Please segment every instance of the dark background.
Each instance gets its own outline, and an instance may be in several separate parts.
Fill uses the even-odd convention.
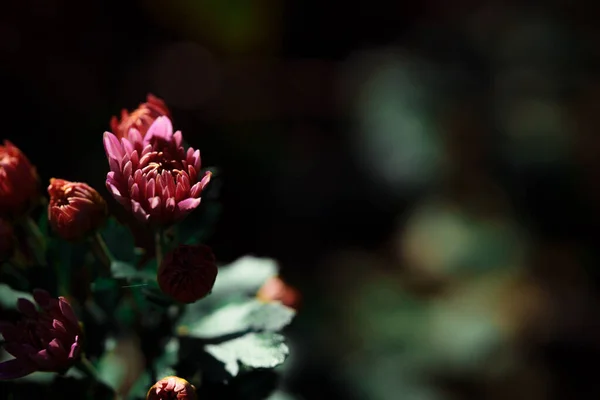
[[[2,90],[3,137],[16,143],[37,167],[44,183],[52,177],[88,182],[109,198],[103,182],[108,168],[100,138],[121,108],[133,110],[150,92],[164,99],[173,113],[174,125],[202,155],[203,165],[219,167],[220,198],[224,212],[210,244],[224,263],[246,254],[273,257],[281,263],[283,276],[303,293],[303,308],[290,333],[297,355],[284,385],[302,398],[363,399],[560,399],[593,398],[600,394],[594,365],[600,355],[598,301],[598,239],[600,172],[597,126],[600,82],[597,70],[600,33],[594,2],[429,1],[417,2],[352,1],[342,2],[262,0],[117,1],[26,0],[6,2],[0,15],[0,86]],[[411,217],[424,205],[425,222]],[[484,328],[469,323],[491,320]],[[423,225],[421,236],[409,228]],[[469,304],[482,307],[473,316]],[[440,332],[433,338],[422,332]]]

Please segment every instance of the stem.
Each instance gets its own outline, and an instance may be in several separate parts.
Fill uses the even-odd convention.
[[[29,215],[24,220],[24,227],[27,231],[29,235],[28,239],[28,243],[32,249],[37,262],[41,265],[46,266],[47,264],[45,255],[46,247],[46,241],[44,236],[37,225]],[[33,240],[29,240],[30,238]]]
[[[93,392],[97,392],[96,391],[97,386],[101,386],[111,391],[115,399],[119,398],[119,397],[115,390],[100,379],[100,377],[96,369],[90,361],[83,354],[78,362],[74,366],[88,377],[92,379],[93,383],[92,389],[94,389]]]
[[[78,362],[75,365],[76,368],[87,376],[98,382],[102,382],[99,377],[99,375],[96,369],[93,365],[87,358],[85,355],[82,355]]]
[[[163,254],[162,253],[162,232],[160,229],[156,231],[155,238],[155,255],[157,263],[157,267],[160,267],[160,265],[162,261]]]
[[[95,255],[105,268],[105,269],[109,276],[111,271],[111,266],[114,260],[114,258],[111,253],[101,235],[97,231],[91,238],[91,243],[92,249]]]

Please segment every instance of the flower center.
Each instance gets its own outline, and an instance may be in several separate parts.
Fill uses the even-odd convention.
[[[50,201],[52,206],[62,207],[70,204],[69,199],[69,195],[71,191],[71,188],[62,189],[64,188],[59,188],[52,186],[49,191],[50,197]]]
[[[159,174],[165,171],[169,171],[174,176],[180,173],[184,168],[182,161],[172,156],[170,150],[166,148],[161,151],[151,153],[146,165],[142,167],[142,173],[148,174],[153,172]]]

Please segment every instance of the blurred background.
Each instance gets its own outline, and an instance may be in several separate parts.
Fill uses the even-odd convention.
[[[7,1],[0,16],[0,82],[2,90],[3,138],[12,140],[36,164],[44,183],[54,176],[89,183],[110,198],[103,184],[108,168],[101,141],[110,119],[124,108],[134,110],[150,92],[164,99],[172,111],[175,126],[193,147],[202,149],[203,165],[218,167],[219,198],[224,210],[210,243],[220,261],[227,262],[246,254],[276,258],[281,264],[283,278],[302,293],[301,312],[289,331],[292,354],[284,369],[282,387],[299,399],[437,400],[454,399],[591,399],[600,397],[600,385],[595,366],[600,354],[600,138],[596,130],[600,113],[600,30],[593,2],[466,0],[383,1],[183,0],[167,2],[157,0],[77,2],[72,0]]]

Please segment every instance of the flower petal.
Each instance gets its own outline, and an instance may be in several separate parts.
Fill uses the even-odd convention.
[[[63,296],[59,297],[59,305],[61,313],[62,313],[67,320],[69,322],[74,325],[74,326],[79,327],[79,323],[78,319],[73,310],[71,306]]]
[[[177,211],[180,213],[186,214],[190,212],[199,206],[201,199],[197,198],[189,198],[187,199],[182,201],[178,203],[177,204]]]
[[[117,137],[113,134],[109,132],[105,132],[104,135],[103,140],[105,151],[108,157],[117,160],[117,161],[123,158],[124,154],[123,149]]]
[[[36,307],[30,300],[23,298],[19,298],[17,301],[17,308],[20,312],[26,316],[31,318],[35,318],[36,317],[38,313]]]

